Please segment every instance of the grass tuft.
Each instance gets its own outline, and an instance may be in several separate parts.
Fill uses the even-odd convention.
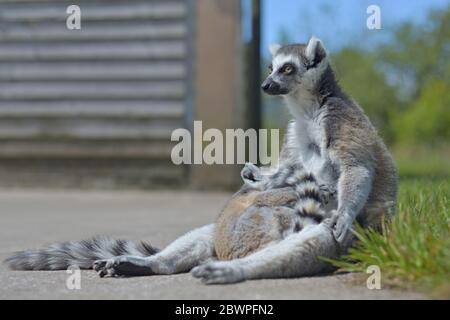
[[[441,180],[405,179],[400,183],[397,214],[390,223],[383,226],[383,232],[379,233],[373,230],[356,227],[356,232],[359,239],[358,244],[349,251],[348,255],[337,261],[331,261],[334,265],[347,271],[365,272],[369,265],[378,265],[382,273],[382,280],[385,284],[417,289],[426,292],[435,297],[444,298],[450,298],[450,205],[449,197],[450,187],[449,180]]]

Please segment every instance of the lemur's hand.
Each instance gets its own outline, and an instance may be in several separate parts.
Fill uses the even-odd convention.
[[[324,184],[322,184],[319,186],[321,199],[324,204],[328,204],[328,203],[331,199],[335,198],[336,194],[336,190],[335,189]]]
[[[263,177],[262,176],[260,172],[260,168],[259,168],[255,165],[251,163],[247,162],[244,167],[241,171],[241,176],[244,182],[252,186],[261,181]]]
[[[352,229],[351,227],[353,223],[353,217],[349,215],[349,214],[345,212],[341,212],[337,211],[333,217],[333,224],[331,225],[334,225],[333,232],[335,238],[337,242],[342,243],[346,239],[348,234]]]

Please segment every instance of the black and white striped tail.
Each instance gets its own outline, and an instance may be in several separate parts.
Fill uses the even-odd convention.
[[[121,255],[150,256],[159,251],[147,243],[141,242],[137,243],[125,240],[118,240],[103,236],[99,236],[88,240],[74,241],[54,244],[42,250],[28,250],[14,253],[11,257],[7,258],[4,262],[13,270],[64,270],[71,266],[77,266],[81,269],[91,269],[94,261],[101,259],[107,259]]]
[[[312,176],[308,176],[308,177],[298,184],[296,186],[296,190],[299,196],[299,199],[295,207],[299,216],[300,216],[302,221],[302,225],[305,226],[308,224],[317,224],[323,221],[327,216],[327,212],[323,208],[324,202],[324,198],[320,187]]]
[[[309,224],[317,224],[323,221],[328,216],[326,211],[324,210],[324,206],[333,195],[333,194],[329,189],[326,193],[318,183],[314,175],[308,172],[299,164],[295,164],[286,167],[276,173],[269,182],[272,184],[271,187],[275,186],[289,186],[294,187],[299,197],[295,207],[300,218],[301,228]]]

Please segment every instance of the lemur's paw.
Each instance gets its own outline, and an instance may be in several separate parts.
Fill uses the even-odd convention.
[[[323,225],[332,232],[334,233],[334,226],[336,222],[337,216],[337,210],[331,210],[329,216],[325,219],[322,222]]]
[[[338,211],[338,213],[334,215],[333,220],[334,221],[333,234],[335,238],[338,243],[343,243],[347,238],[347,237],[352,230],[353,219],[349,214],[345,213],[339,213]]]
[[[108,259],[96,260],[93,264],[93,269],[97,272],[100,277],[106,277],[104,276],[114,277],[137,276],[150,275],[155,274],[150,267],[138,265],[130,261],[129,257],[125,256],[118,256]]]
[[[203,283],[208,284],[222,284],[235,283],[240,282],[245,280],[244,274],[242,268],[233,263],[220,261],[218,262],[210,262],[196,267],[191,270],[191,274],[195,277],[201,279]]]
[[[255,165],[251,163],[247,162],[244,166],[244,167],[241,171],[241,176],[245,183],[252,184],[253,184],[261,180],[262,180],[262,176],[260,172],[260,169]]]
[[[336,194],[336,190],[335,189],[324,184],[322,184],[319,186],[321,199],[324,204],[327,204],[331,199],[335,198]]]

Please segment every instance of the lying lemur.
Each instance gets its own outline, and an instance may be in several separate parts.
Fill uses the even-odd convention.
[[[321,41],[313,37],[306,45],[271,46],[272,59],[269,75],[262,85],[264,93],[283,96],[294,119],[288,126],[278,168],[272,173],[248,164],[241,173],[246,182],[242,188],[229,202],[215,223],[194,230],[181,237],[160,251],[145,243],[135,244],[131,242],[102,237],[53,245],[43,250],[31,250],[17,253],[5,260],[13,270],[53,270],[64,269],[71,265],[77,265],[81,268],[94,268],[100,275],[121,276],[164,274],[188,272],[208,283],[232,283],[250,279],[292,277],[318,274],[330,270],[330,265],[318,257],[336,258],[351,245],[353,238],[351,231],[355,219],[364,227],[379,227],[381,220],[395,214],[397,179],[395,164],[389,152],[361,108],[341,90],[338,84]],[[322,202],[336,189],[336,199],[327,206]],[[296,179],[295,172],[303,172]]]
[[[307,226],[313,224],[318,224],[327,218],[331,218],[331,212],[325,210],[325,206],[334,195],[334,191],[329,189],[325,186],[318,185],[314,177],[305,171],[301,165],[295,165],[291,167],[276,179],[264,176],[255,165],[247,163],[241,173],[245,185],[228,202],[216,221],[215,240],[215,252],[218,260],[229,260],[241,258],[285,238],[291,234],[299,232]]]

